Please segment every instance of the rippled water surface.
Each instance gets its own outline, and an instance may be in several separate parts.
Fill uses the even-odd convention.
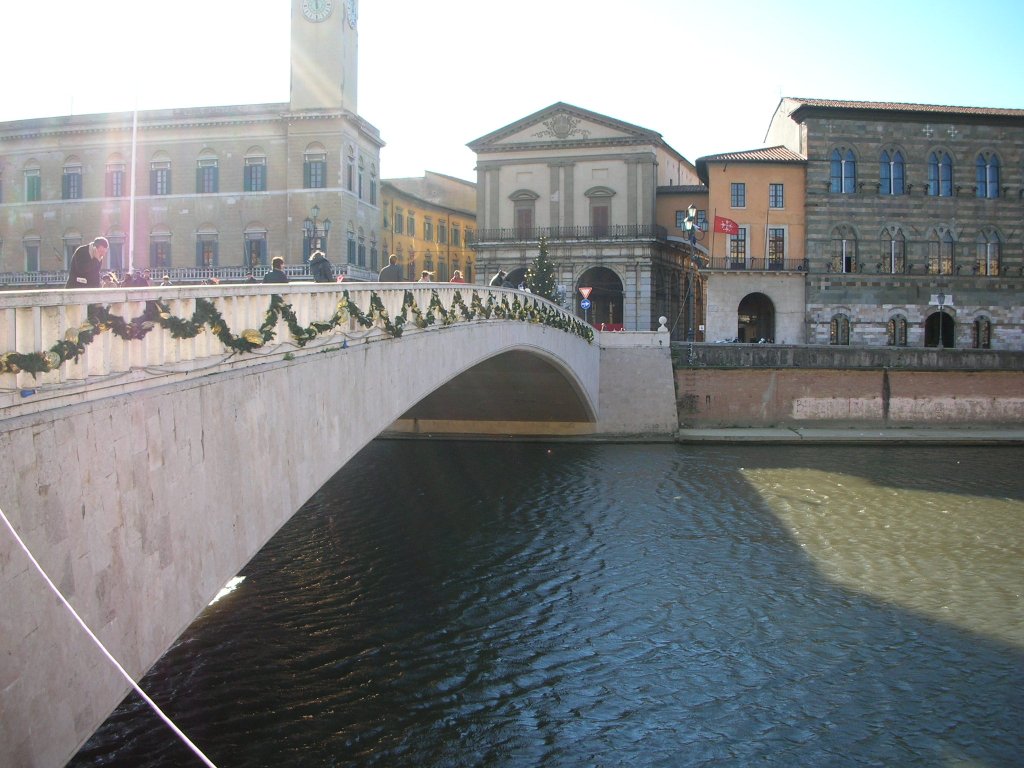
[[[244,570],[238,589],[209,608],[147,676],[142,685],[220,768],[263,766],[950,766],[986,768],[1024,766],[1024,450],[1007,448],[806,447],[721,447],[381,441],[371,445],[317,494]],[[79,753],[72,766],[186,766],[199,764],[133,694]]]

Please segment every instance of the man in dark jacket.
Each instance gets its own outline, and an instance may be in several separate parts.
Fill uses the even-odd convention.
[[[284,259],[281,257],[274,257],[272,260],[272,268],[264,277],[262,283],[288,283],[289,280],[283,269],[284,267]]]
[[[66,288],[97,288],[101,287],[100,271],[102,262],[106,257],[109,247],[107,239],[103,237],[97,237],[92,242],[78,247],[74,252],[71,260]]]
[[[335,282],[335,275],[332,267],[322,251],[316,250],[310,258],[310,274],[315,282]]]
[[[398,282],[402,281],[401,267],[397,262],[397,257],[394,253],[389,256],[389,264],[380,270],[378,280],[381,282]]]

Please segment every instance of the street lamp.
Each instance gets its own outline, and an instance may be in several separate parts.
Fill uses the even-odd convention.
[[[330,231],[331,223],[330,219],[325,218],[322,222],[318,221],[320,210],[319,205],[314,205],[311,210],[312,217],[305,218],[303,222],[303,229],[306,240],[306,251],[305,256],[307,259],[313,250],[319,250],[324,251],[326,256],[326,249],[324,244]]]

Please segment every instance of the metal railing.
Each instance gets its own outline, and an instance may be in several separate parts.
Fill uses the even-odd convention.
[[[236,283],[259,282],[272,268],[268,265],[251,267],[236,265],[234,266],[198,267],[194,266],[165,269],[155,268],[138,268],[136,272],[147,271],[151,285],[159,285],[165,274],[173,284],[191,285],[209,283]],[[41,287],[50,288],[64,288],[69,275],[66,270],[37,272],[0,272],[0,288],[28,289]],[[377,279],[377,272],[354,264],[332,264],[335,274],[345,273],[346,280],[361,281],[373,281]],[[312,280],[308,263],[286,265],[284,271],[290,280],[301,281]],[[102,269],[101,275],[116,274],[122,283],[128,272],[124,270]]]
[[[737,260],[727,257],[702,258],[702,269],[718,271],[774,272],[785,272],[789,271],[802,272],[808,272],[808,259],[781,259],[751,258]]]
[[[657,225],[636,225],[579,226],[563,227],[504,228],[477,230],[473,245],[501,242],[538,242],[542,237],[550,241],[587,241],[610,240],[667,240],[667,228]]]

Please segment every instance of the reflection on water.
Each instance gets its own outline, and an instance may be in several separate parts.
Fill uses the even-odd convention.
[[[763,469],[744,470],[744,475],[826,577],[846,587],[1008,643],[1024,650],[1024,499],[996,498],[886,486],[862,477],[817,469]]]
[[[380,442],[369,447],[316,495],[242,573],[246,581],[208,609],[144,680],[144,687],[220,766],[973,766],[999,768],[1023,765],[1024,657],[1021,648],[1023,489],[1020,449],[799,448]],[[192,764],[189,755],[132,696],[71,763],[76,766],[175,766]]]

